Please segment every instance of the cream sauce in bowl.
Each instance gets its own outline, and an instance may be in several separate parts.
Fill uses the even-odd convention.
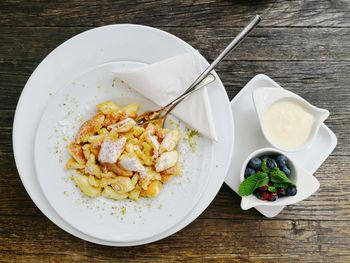
[[[255,90],[253,93],[253,101],[258,117],[259,122],[264,136],[271,145],[283,151],[290,152],[297,152],[310,146],[318,131],[321,125],[329,115],[328,111],[314,106],[299,96],[287,90],[280,88],[263,87]]]
[[[265,128],[266,135],[273,143],[282,148],[295,149],[303,145],[309,140],[315,120],[315,118],[311,112],[304,106],[296,101],[292,100],[283,99],[277,101],[268,107],[264,113],[263,118],[263,124]]]

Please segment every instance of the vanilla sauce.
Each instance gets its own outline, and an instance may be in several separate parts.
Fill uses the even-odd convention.
[[[302,104],[292,100],[281,100],[272,104],[265,112],[263,118],[263,124],[265,127],[265,132],[272,142],[277,145],[284,148],[293,149],[297,148],[305,143],[309,139],[310,135],[315,119],[314,117]]]

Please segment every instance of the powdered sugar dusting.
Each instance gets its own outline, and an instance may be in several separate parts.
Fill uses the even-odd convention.
[[[94,167],[92,166],[86,166],[85,168],[85,172],[89,174],[93,174],[94,172]]]
[[[146,170],[144,170],[139,173],[140,174],[140,178],[143,179],[145,179],[147,177],[147,173]]]
[[[179,140],[180,136],[179,132],[175,130],[171,130],[173,131],[168,131],[165,136],[161,144],[162,147],[168,151],[169,151],[173,150],[176,146]]]
[[[129,157],[123,156],[120,161],[120,165],[121,165],[123,169],[130,171],[133,171],[141,173],[145,171],[145,168],[141,163],[136,156],[130,157]]]
[[[113,141],[108,137],[106,137],[103,142],[98,156],[98,160],[101,162],[106,163],[116,163],[125,145],[127,139],[124,137],[119,138],[117,141]]]
[[[178,153],[175,151],[170,151],[172,152],[167,152],[163,153],[157,161],[156,165],[155,165],[157,173],[158,172],[160,172],[172,167],[177,163],[178,159]]]
[[[130,118],[127,118],[115,124],[110,125],[107,127],[111,129],[114,128],[120,128],[124,126],[132,124],[133,125],[137,124],[136,123],[135,120],[134,120]]]
[[[153,146],[154,152],[152,156],[153,161],[154,160],[158,158],[159,144],[159,143],[156,136],[153,136],[149,133],[147,133],[147,136],[150,141],[151,142]]]

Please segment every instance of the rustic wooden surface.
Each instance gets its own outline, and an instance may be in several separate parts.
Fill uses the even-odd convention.
[[[285,0],[197,1],[87,1],[8,1],[0,0],[0,218],[0,261],[13,262],[182,262],[350,262],[350,90],[349,86],[350,58],[350,5],[348,0],[292,1]],[[328,108],[332,114],[325,123],[338,135],[338,147],[314,175],[321,181],[321,189],[309,199],[289,207],[274,219],[267,219],[254,210],[242,211],[239,206],[240,198],[224,184],[213,202],[201,216],[186,228],[170,237],[148,245],[130,248],[113,248],[96,245],[78,239],[64,232],[45,217],[29,198],[19,178],[14,161],[11,141],[12,123],[17,101],[28,78],[34,69],[49,52],[62,42],[78,33],[94,27],[116,23],[138,23],[156,27],[177,35],[201,51],[211,61],[248,20],[255,13],[261,14],[264,20],[261,24],[234,53],[217,68],[231,100],[248,80],[258,73],[265,73],[289,89],[299,94],[318,106]]]

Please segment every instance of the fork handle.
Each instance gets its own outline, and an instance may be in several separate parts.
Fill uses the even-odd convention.
[[[175,105],[176,107],[177,103],[181,101],[194,90],[198,90],[197,85],[206,78],[211,71],[215,68],[218,63],[222,60],[234,49],[240,44],[242,40],[244,40],[247,35],[258,25],[262,18],[258,15],[256,15],[246,27],[240,32],[224,50],[205,70],[191,85],[184,93],[173,101],[169,103],[166,107],[173,105],[171,108],[172,109]]]

